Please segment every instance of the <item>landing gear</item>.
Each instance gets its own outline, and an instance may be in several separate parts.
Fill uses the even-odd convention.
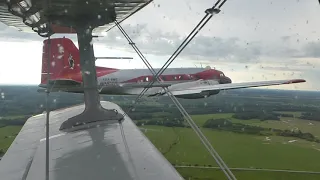
[[[69,119],[62,123],[60,130],[66,130],[71,128],[77,126],[93,122],[102,121],[118,122],[124,119],[123,115],[112,109],[112,110],[105,109],[101,106],[100,101],[100,97],[97,86],[98,86],[97,81],[94,52],[92,44],[92,27],[88,26],[81,26],[76,28],[77,32],[79,48],[80,56],[80,62],[81,70],[83,81],[84,97],[85,109],[82,113]]]

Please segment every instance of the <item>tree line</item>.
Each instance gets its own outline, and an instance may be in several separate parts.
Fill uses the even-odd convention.
[[[299,130],[285,130],[270,128],[266,128],[257,126],[253,126],[239,123],[234,123],[227,119],[219,118],[221,119],[208,119],[203,125],[204,128],[208,128],[218,130],[231,131],[237,133],[251,134],[267,136],[273,135],[289,137],[293,137],[306,140],[308,141],[320,143],[320,140],[316,138],[313,134],[306,132],[307,133],[302,132]]]

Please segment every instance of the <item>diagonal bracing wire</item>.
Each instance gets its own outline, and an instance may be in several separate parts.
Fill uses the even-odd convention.
[[[218,14],[220,11],[220,9],[224,3],[228,0],[223,0],[221,3],[221,0],[218,0],[213,6],[205,11],[206,14],[202,19],[187,37],[182,43],[171,56],[158,72],[157,72],[152,81],[149,82],[149,83],[137,97],[135,101],[135,103],[140,100],[140,99],[148,90],[155,82],[158,78],[167,68],[175,59],[189,43],[198,33],[212,17],[214,14]],[[125,32],[117,21],[115,21],[116,24],[120,31],[122,32],[129,42],[129,43],[134,49],[136,51],[140,58],[145,58],[129,37]],[[131,111],[133,108],[132,106],[127,112]],[[126,112],[125,115],[127,114]]]
[[[197,32],[193,35],[192,35],[188,42],[184,45],[179,47],[176,51],[169,59],[166,64],[160,69],[158,73],[154,70],[148,61],[136,46],[135,44],[123,29],[117,21],[115,22],[120,31],[121,31],[128,41],[129,43],[134,49],[137,53],[141,59],[151,72],[154,76],[154,78],[152,82],[140,93],[135,102],[140,99],[143,95],[152,85],[156,80],[158,82],[163,81],[159,77],[164,71],[173,61],[181,52],[192,39],[213,15],[213,12],[218,12],[221,10],[214,9],[219,3],[222,0],[218,0],[216,4],[215,4],[213,8],[206,10],[206,15],[205,17],[209,17],[205,22],[205,24],[202,24],[199,30],[195,31],[196,27],[190,34],[194,32]],[[229,179],[236,179],[235,177],[228,167],[219,155],[212,146],[211,144],[198,127],[194,122],[190,116],[179,102],[175,97],[169,90],[167,87],[163,87],[163,88],[177,107],[188,123],[199,137],[201,141],[220,167],[227,177]],[[219,8],[227,1],[225,0],[219,5]],[[203,18],[198,25],[202,23],[205,18]],[[180,47],[184,47],[179,51],[178,51]],[[211,14],[211,16],[206,16],[209,14]],[[184,42],[188,39],[189,35]],[[177,52],[175,56],[173,55]],[[173,58],[171,60],[171,57],[175,57]]]

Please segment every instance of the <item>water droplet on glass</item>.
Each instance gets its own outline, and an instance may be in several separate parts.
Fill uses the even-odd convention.
[[[54,68],[55,64],[55,61],[54,61],[52,62],[51,63],[51,64]]]

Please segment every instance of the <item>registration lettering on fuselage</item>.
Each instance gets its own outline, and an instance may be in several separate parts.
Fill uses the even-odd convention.
[[[102,82],[101,80],[100,85],[108,86],[109,85],[117,85],[118,83],[118,78],[102,78]]]

